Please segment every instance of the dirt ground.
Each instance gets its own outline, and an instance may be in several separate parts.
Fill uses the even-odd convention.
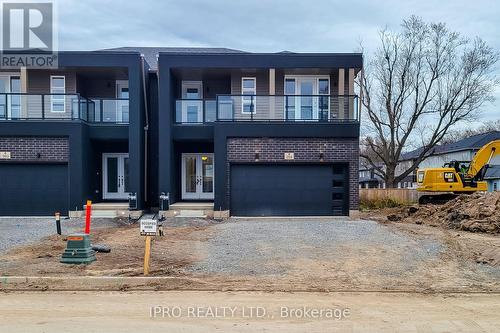
[[[156,237],[153,246],[151,272],[152,276],[165,276],[175,278],[155,287],[160,290],[246,290],[301,291],[383,290],[433,292],[500,291],[500,268],[498,264],[500,237],[493,235],[479,234],[414,224],[390,222],[386,219],[381,223],[354,220],[274,221],[264,222],[231,220],[225,223],[206,223],[200,226],[184,225],[168,228],[166,237]],[[144,238],[138,235],[138,225],[96,230],[92,236],[93,244],[108,244],[113,250],[108,254],[97,253],[97,261],[89,265],[67,265],[58,262],[65,245],[63,238],[51,236],[37,243],[16,248],[0,257],[0,276],[140,276],[142,272]],[[233,240],[240,230],[246,230],[241,239]],[[371,213],[370,218],[382,220],[382,216]],[[322,246],[315,246],[319,236]],[[277,230],[270,239],[270,230]],[[304,240],[306,231],[310,239]]]
[[[457,230],[461,230],[480,233],[500,234],[500,192],[493,192],[491,193],[476,193],[469,195],[461,195],[454,199],[442,204],[437,204],[415,205],[393,209],[389,212],[378,212],[384,213],[389,221],[398,221],[408,223],[423,224]]]
[[[500,220],[496,220],[492,223],[487,221],[465,220],[458,226],[449,223],[443,216],[447,214],[454,214],[453,211],[448,212],[449,206],[435,206],[420,208],[420,211],[413,215],[407,213],[414,207],[392,208],[361,212],[361,218],[373,220],[383,224],[389,225],[393,228],[414,234],[439,234],[444,242],[454,251],[456,255],[467,260],[495,267],[500,267],[500,236],[496,231],[491,234],[488,230],[497,230],[500,224]],[[473,210],[480,210],[482,206],[475,206]],[[478,231],[478,225],[483,225],[479,229],[484,231]],[[465,230],[460,230],[461,226],[464,226]],[[389,221],[394,218],[397,221]],[[432,216],[435,214],[439,216]]]
[[[472,294],[434,295],[394,293],[293,293],[183,291],[179,292],[55,292],[4,293],[0,297],[0,322],[2,332],[41,332],[156,332],[285,332],[289,333],[306,332],[314,333],[333,332],[456,332],[472,333],[479,332],[497,332],[500,325],[500,295]],[[334,318],[325,316],[313,318],[291,314],[294,309],[300,310],[304,307],[311,310],[348,310],[348,314]],[[163,313],[152,317],[151,308],[158,307]],[[228,311],[224,314],[223,308],[235,309],[234,314]],[[181,310],[175,312],[175,317],[167,315],[175,309]],[[189,313],[189,307],[202,310]],[[250,308],[262,309],[251,314]]]

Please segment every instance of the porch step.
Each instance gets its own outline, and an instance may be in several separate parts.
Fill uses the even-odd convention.
[[[208,215],[206,215],[204,210],[187,210],[183,209],[181,210],[180,210],[178,215],[175,216],[178,217],[195,217],[204,218]]]
[[[171,204],[170,207],[171,210],[194,210],[192,211],[201,210],[213,210],[214,205],[213,202],[176,202],[178,203]]]
[[[126,202],[106,202],[102,203],[95,203],[91,205],[92,209],[92,217],[108,218],[125,217],[129,216],[128,203]],[[84,213],[86,210],[86,205],[83,205]]]
[[[178,202],[170,205],[169,210],[166,215],[172,217],[192,217],[205,218],[213,215],[213,202]]]

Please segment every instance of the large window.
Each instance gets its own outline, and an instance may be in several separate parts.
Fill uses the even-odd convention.
[[[51,92],[51,112],[65,112],[65,92],[66,94],[65,87],[65,76],[50,76]]]
[[[256,78],[252,77],[243,77],[242,80],[242,90],[241,88],[242,94],[242,108],[242,113],[256,113]]]

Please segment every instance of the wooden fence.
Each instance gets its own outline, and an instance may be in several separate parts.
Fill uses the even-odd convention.
[[[415,189],[360,189],[359,191],[360,201],[371,201],[390,198],[399,202],[406,203],[414,203],[418,202],[419,194]]]

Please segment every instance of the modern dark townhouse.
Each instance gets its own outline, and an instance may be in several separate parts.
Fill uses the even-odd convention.
[[[127,202],[130,193],[137,199],[137,210],[159,207],[166,216],[180,214],[184,211],[202,209],[204,215],[230,216],[343,215],[358,209],[359,103],[354,91],[354,80],[362,71],[362,54],[250,53],[227,49],[168,48],[121,48],[94,52],[69,52],[61,54],[58,71],[22,70],[18,73],[5,73],[4,89],[0,94],[0,154],[0,172],[5,186],[0,187],[0,214],[24,215],[81,210],[87,198],[97,202]]]
[[[128,192],[136,192],[139,201],[144,201],[144,100],[143,73],[147,71],[138,52],[59,52],[58,70],[21,68],[17,71],[0,71],[0,215],[48,215],[58,211],[66,215],[70,211],[81,211],[87,199],[99,202],[105,200],[128,200]]]

